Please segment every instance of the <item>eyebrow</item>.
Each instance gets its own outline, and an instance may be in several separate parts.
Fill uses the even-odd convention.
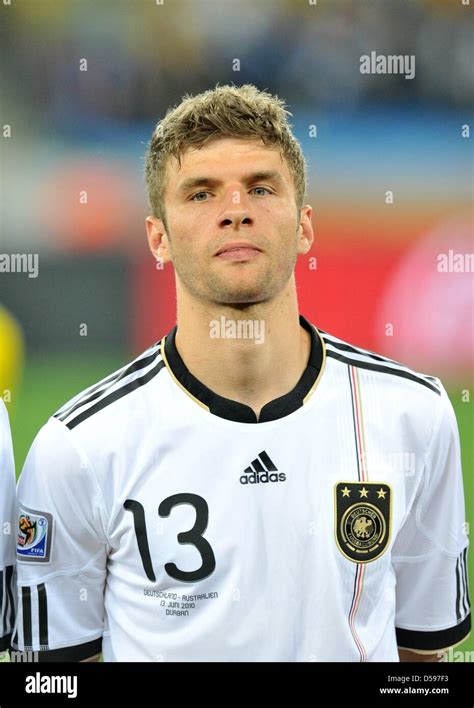
[[[193,189],[200,186],[213,187],[217,187],[222,185],[222,180],[210,177],[198,177],[200,176],[186,179],[182,182],[178,189],[178,194],[184,194]],[[266,170],[250,173],[244,176],[241,181],[247,185],[260,181],[269,181],[283,186],[284,181],[279,172],[272,170]]]

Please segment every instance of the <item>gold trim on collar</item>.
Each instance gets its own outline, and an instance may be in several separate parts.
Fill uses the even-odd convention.
[[[173,372],[166,357],[165,346],[166,334],[161,341],[161,354],[166,367],[168,371],[172,377],[174,381],[183,391],[187,396],[204,409],[210,413],[210,408],[195,397],[184,387],[176,377]]]
[[[326,348],[325,343],[318,330],[317,327],[310,322],[311,327],[313,328],[321,343],[322,347],[322,352],[323,356],[321,365],[320,370],[316,379],[313,385],[306,395],[303,399],[303,405],[307,403],[307,401],[312,394],[319,383],[325,368],[326,362]]]

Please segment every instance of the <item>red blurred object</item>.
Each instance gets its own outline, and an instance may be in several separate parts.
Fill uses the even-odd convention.
[[[367,250],[348,250],[341,248],[335,251],[319,249],[316,271],[308,268],[309,259],[314,253],[299,261],[296,270],[296,277],[300,311],[315,324],[328,332],[359,345],[370,349],[374,347],[377,340],[374,325],[377,304],[382,296],[386,281],[396,265],[402,249],[393,245],[389,248],[377,249],[366,246]],[[153,258],[150,254],[133,265],[132,304],[132,340],[134,351],[141,351],[168,332],[176,323],[176,306],[174,272],[171,265],[167,265],[164,270],[155,270]]]
[[[39,195],[39,207],[40,219],[56,248],[76,252],[92,252],[102,250],[110,250],[124,244],[137,229],[137,223],[143,220],[141,198],[131,186],[129,167],[124,164],[93,158],[86,158],[82,156],[65,164],[55,165],[53,173],[46,174]]]

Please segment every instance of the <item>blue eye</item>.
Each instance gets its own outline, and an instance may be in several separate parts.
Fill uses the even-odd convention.
[[[206,191],[202,191],[193,195],[190,199],[190,201],[200,202],[205,201],[208,199],[202,200],[198,198],[202,195],[207,195],[210,193]],[[252,191],[258,190],[256,189],[263,190],[269,194],[271,194],[271,190],[265,187],[261,186],[256,186],[258,187],[253,187],[251,191]]]

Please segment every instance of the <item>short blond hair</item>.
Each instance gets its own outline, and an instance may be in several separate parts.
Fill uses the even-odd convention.
[[[307,167],[300,144],[293,134],[287,117],[292,115],[285,107],[284,101],[268,92],[259,90],[252,83],[239,86],[225,85],[216,87],[194,96],[186,94],[179,105],[169,109],[163,119],[156,125],[147,149],[145,167],[145,177],[151,213],[166,222],[164,199],[165,175],[168,159],[173,155],[181,167],[181,156],[189,147],[198,148],[212,140],[221,137],[232,137],[246,139],[261,139],[265,145],[275,146],[286,160],[294,181],[298,214],[305,201]]]

